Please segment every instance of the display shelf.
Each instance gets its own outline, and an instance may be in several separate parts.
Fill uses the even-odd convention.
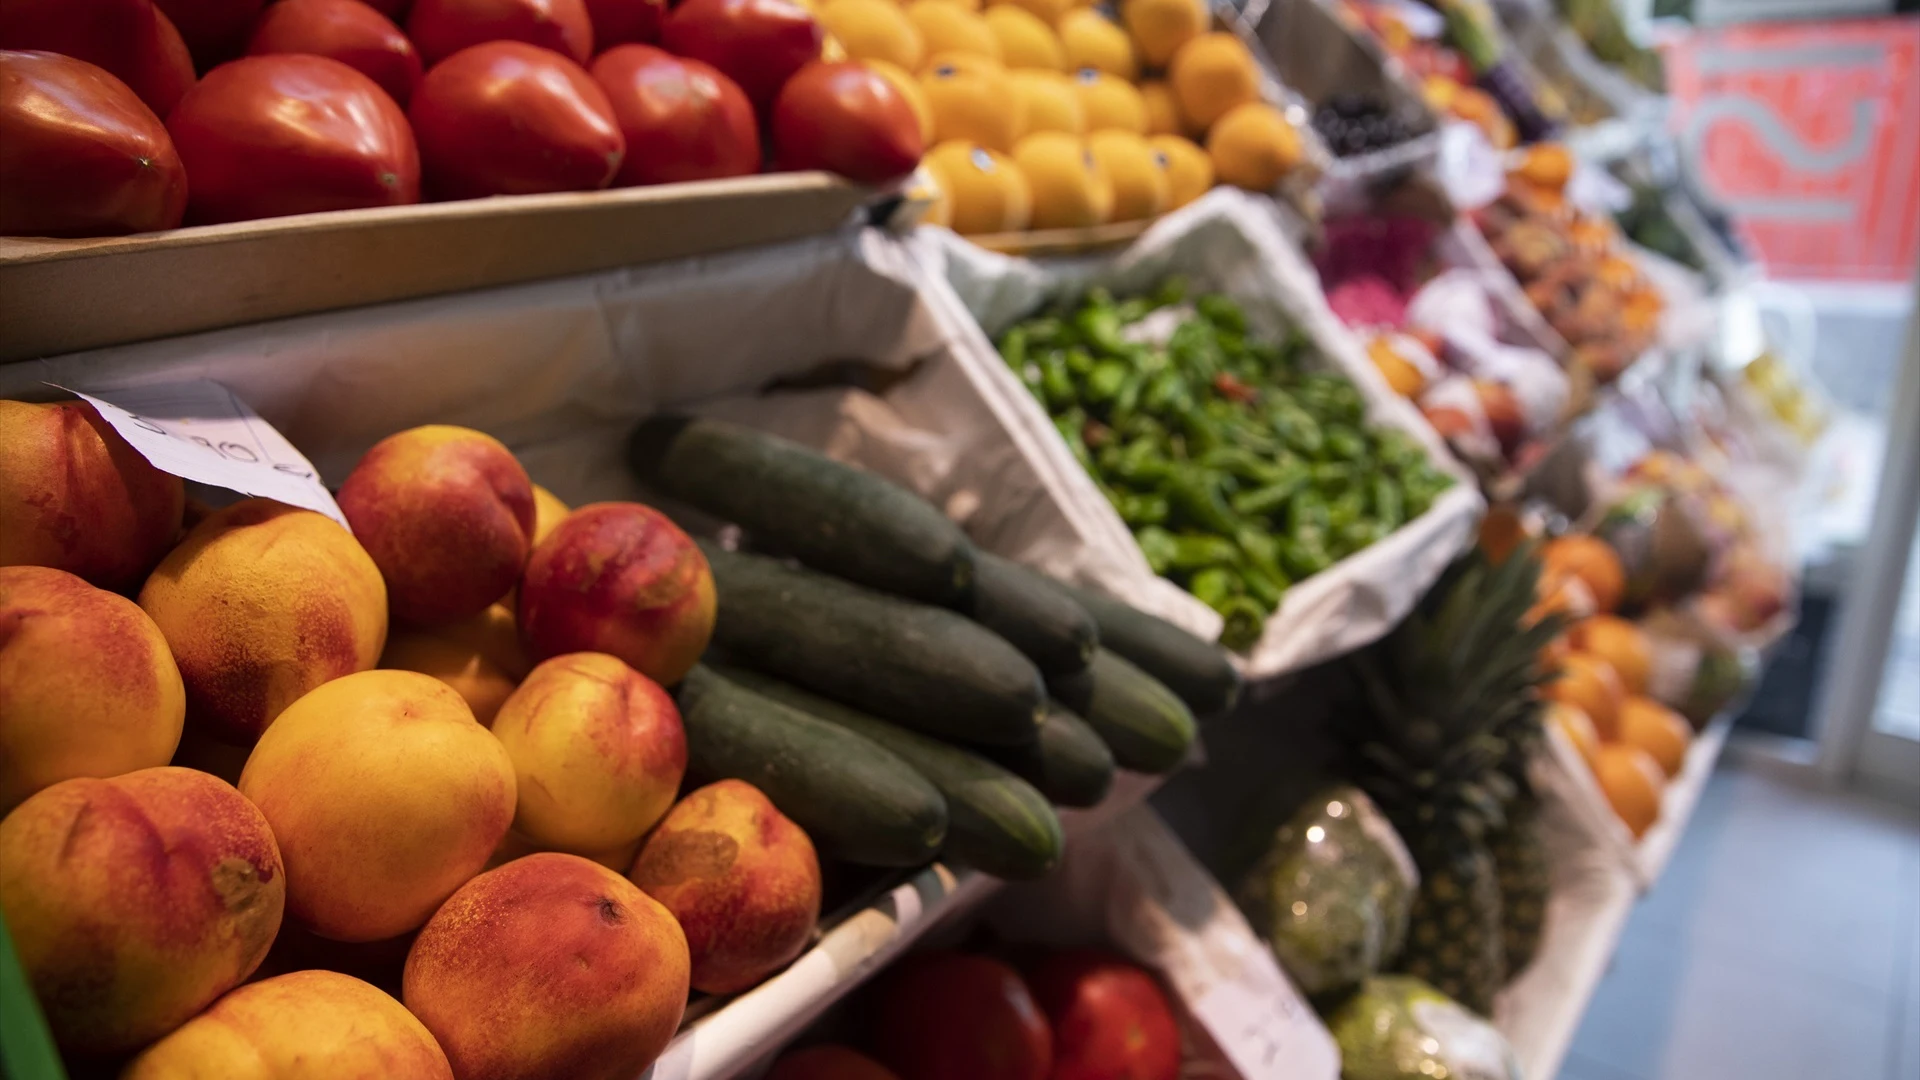
[[[1656,884],[1672,857],[1723,751],[1734,722],[1733,713],[1723,713],[1710,722],[1693,743],[1680,777],[1668,788],[1662,807],[1663,817],[1641,840],[1637,854],[1642,888],[1650,889]]]
[[[824,173],[808,171],[596,192],[508,197],[300,215],[115,238],[72,240],[0,238],[0,363],[172,336],[246,323],[549,278],[780,241],[829,231],[846,221],[874,192]]]
[[[975,910],[1004,886],[1001,880],[970,870],[955,870],[936,863],[912,874],[868,904],[826,929],[816,944],[779,975],[687,1022],[645,1077],[655,1080],[723,1080],[739,1075],[774,1052],[937,926]],[[1106,800],[1091,809],[1059,811],[1069,845],[1142,802],[1164,782],[1162,777],[1120,771]]]

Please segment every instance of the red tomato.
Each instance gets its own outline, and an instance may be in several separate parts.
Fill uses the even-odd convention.
[[[330,57],[358,70],[379,84],[398,104],[405,106],[423,74],[422,64],[410,41],[391,20],[360,0],[281,0],[266,11],[256,25],[245,51],[250,55],[297,53]]]
[[[602,53],[617,45],[630,43],[653,44],[658,42],[668,6],[665,0],[585,0],[592,24],[594,47]]]
[[[782,85],[801,67],[820,56],[824,37],[819,25],[806,10],[790,0],[687,0],[673,9],[662,26],[661,41],[668,51],[708,63],[739,83],[760,116],[766,117]]]
[[[197,223],[226,222],[322,211],[406,204],[419,201],[420,161],[404,112],[374,81],[337,60],[307,55],[245,56],[214,69],[184,97],[167,124],[189,177],[189,218]]]
[[[783,87],[776,102],[770,124],[776,162],[785,169],[826,169],[861,183],[878,184],[912,173],[923,153],[923,142],[916,113],[898,89],[884,76],[860,63],[815,61],[800,70]]]
[[[3,0],[0,4],[0,49],[39,50],[59,53],[99,66],[125,83],[163,120],[194,80],[193,62],[178,31],[150,0]]]
[[[830,1044],[822,1044],[784,1054],[771,1068],[763,1080],[898,1080],[894,1073],[862,1054],[847,1047]]]
[[[700,61],[676,57],[650,45],[623,45],[604,53],[592,64],[591,75],[607,95],[628,148],[614,186],[678,182],[753,174],[759,170],[761,152],[753,111],[743,92],[730,79]]]
[[[1122,958],[1100,950],[1078,949],[1053,953],[1028,973],[1028,986],[1053,1025],[1055,1058],[1050,1080],[1178,1080],[1180,1063],[1180,1035],[1174,1015],[1155,977]]]
[[[608,185],[620,167],[626,145],[608,97],[585,70],[557,53],[519,42],[495,41],[465,49],[430,70],[416,92],[409,113],[419,142],[431,195],[443,199],[599,189]]]
[[[939,951],[907,958],[876,988],[873,1039],[876,1056],[906,1080],[1047,1080],[1052,1062],[1052,1039],[1048,1024],[1019,975],[1009,965],[984,957]]]
[[[204,70],[239,55],[247,39],[248,32],[266,0],[153,0],[155,4],[172,21],[186,43],[197,65]]]
[[[593,28],[584,0],[415,0],[407,24],[407,32],[429,68],[462,49],[481,43],[505,40],[523,42],[558,52],[583,65],[593,55]]]
[[[164,125],[124,83],[95,65],[53,53],[0,51],[0,235],[70,237],[112,235],[172,228],[180,225],[187,199],[186,174]]]

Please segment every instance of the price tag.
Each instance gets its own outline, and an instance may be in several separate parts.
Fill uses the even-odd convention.
[[[211,381],[195,380],[90,394],[68,390],[94,405],[104,419],[155,467],[186,479],[278,501],[322,513],[347,527],[346,519],[309,461],[272,427],[227,388]]]

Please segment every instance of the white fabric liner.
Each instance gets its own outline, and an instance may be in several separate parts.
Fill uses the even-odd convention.
[[[1247,194],[1222,188],[1161,219],[1118,256],[1037,261],[988,253],[944,229],[922,228],[909,242],[916,254],[945,278],[987,335],[996,335],[1049,304],[1101,285],[1122,296],[1147,290],[1172,273],[1187,277],[1192,292],[1219,291],[1238,301],[1255,333],[1276,337],[1297,326],[1328,366],[1354,380],[1366,401],[1371,422],[1402,428],[1425,448],[1435,464],[1459,481],[1424,514],[1382,541],[1291,587],[1254,648],[1238,660],[1253,677],[1267,677],[1306,667],[1375,641],[1400,621],[1449,562],[1472,542],[1484,504],[1470,473],[1457,464],[1416,408],[1389,389],[1365,353],[1364,346],[1327,306],[1313,268],[1286,238],[1271,209]],[[982,336],[979,347],[958,354],[962,364],[986,363],[976,381],[997,383],[1011,414],[1048,461],[1046,472],[1060,481],[1076,514],[1098,523],[1088,540],[1103,547],[1100,565],[1121,565],[1131,574],[1130,595],[1151,598],[1151,610],[1209,638],[1218,635],[1220,617],[1198,599],[1153,574],[1129,530],[1059,438],[1046,413]]]

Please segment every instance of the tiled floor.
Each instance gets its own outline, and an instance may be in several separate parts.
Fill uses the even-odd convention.
[[[1920,813],[1848,795],[1808,791],[1763,773],[1725,765],[1712,781],[1665,877],[1637,909],[1561,1072],[1562,1080],[1920,1080]]]

